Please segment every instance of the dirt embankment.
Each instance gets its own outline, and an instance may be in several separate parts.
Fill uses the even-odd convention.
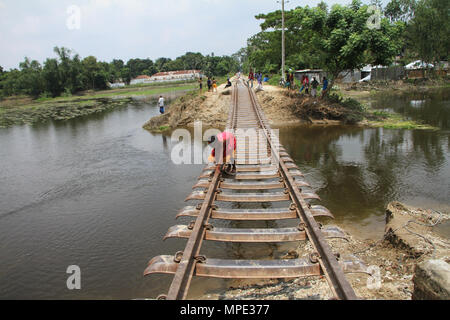
[[[193,126],[195,121],[201,121],[204,126],[219,128],[225,128],[231,103],[231,89],[225,89],[225,85],[221,85],[216,92],[207,92],[207,90],[200,93],[197,91],[189,93],[184,96],[177,99],[168,107],[165,114],[154,117],[144,124],[145,129],[156,132],[179,127],[188,127]]]
[[[296,124],[317,124],[324,125],[346,124],[372,126],[380,126],[394,121],[397,126],[402,124],[403,119],[398,119],[393,115],[389,116],[376,114],[367,109],[363,104],[366,98],[375,92],[403,92],[426,91],[441,86],[448,86],[448,82],[431,81],[415,83],[412,82],[397,81],[345,84],[337,84],[336,87],[342,96],[334,93],[325,99],[317,98],[275,86],[264,85],[264,90],[256,93],[259,102],[271,124],[275,126],[280,126]],[[200,94],[197,92],[189,94],[179,99],[170,105],[165,115],[154,117],[143,126],[150,131],[161,131],[175,128],[179,126],[192,126],[195,121],[202,121],[204,125],[221,128],[225,126],[230,105],[231,90],[220,85],[217,93],[204,92]],[[424,127],[416,124],[417,129]]]
[[[271,124],[277,126],[297,124],[330,124],[355,123],[363,118],[361,116],[355,119],[355,115],[360,111],[349,109],[338,102],[334,102],[311,97],[298,94],[298,92],[290,91],[278,87],[266,85],[263,90],[256,93],[259,102]],[[179,127],[186,127],[193,126],[195,121],[202,121],[204,125],[219,128],[223,128],[226,124],[229,109],[231,105],[231,89],[225,89],[222,84],[216,93],[208,92],[204,92],[200,94],[196,91],[178,99],[167,108],[166,114],[154,117],[144,124],[144,128],[151,131],[162,131]]]
[[[359,238],[355,235],[347,234],[347,241],[343,239],[328,239],[333,252],[340,254],[340,260],[361,260],[373,274],[345,274],[358,298],[372,300],[411,300],[415,291],[414,284],[415,271],[417,264],[430,259],[439,259],[445,262],[450,263],[448,239],[434,232],[433,227],[423,226],[444,223],[448,223],[450,215],[427,210],[409,207],[398,202],[389,203],[386,213],[387,222],[385,235],[380,235],[380,240],[376,241]],[[227,291],[219,293],[210,293],[202,298],[206,299],[245,300],[260,299],[264,300],[329,299],[333,297],[325,278],[307,277],[293,280],[233,280]],[[289,259],[303,257],[305,252],[311,252],[312,248],[309,242],[303,242],[295,249],[280,255],[279,259]]]
[[[299,94],[297,91],[291,91],[277,87],[266,85],[263,91],[257,92],[257,97],[262,108],[272,125],[279,126],[294,124],[352,124],[356,123],[362,119],[362,113],[357,110],[353,110],[345,106],[340,103]]]

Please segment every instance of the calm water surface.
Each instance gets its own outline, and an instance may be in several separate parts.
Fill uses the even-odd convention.
[[[204,166],[175,166],[170,159],[172,145],[169,136],[153,134],[141,129],[142,123],[159,112],[155,102],[151,101],[106,113],[68,121],[0,129],[0,299],[115,299],[152,298],[167,291],[171,276],[157,275],[143,279],[142,273],[151,257],[161,254],[173,254],[184,247],[184,240],[161,241],[169,226],[187,221],[175,222],[175,214],[185,205],[183,201]],[[281,140],[322,199],[322,203],[335,214],[337,222],[367,237],[380,238],[384,225],[384,212],[387,202],[398,200],[414,205],[450,211],[450,157],[449,104],[448,90],[430,97],[399,97],[395,100],[383,97],[371,102],[379,108],[392,109],[441,127],[440,131],[365,129],[353,127],[297,127],[280,129]],[[236,259],[256,252],[265,257],[280,249],[269,245],[227,245],[206,243],[203,250],[208,256],[220,253]],[[79,265],[82,272],[82,291],[68,291],[66,285],[68,265]],[[194,279],[190,297],[227,285],[226,281]]]

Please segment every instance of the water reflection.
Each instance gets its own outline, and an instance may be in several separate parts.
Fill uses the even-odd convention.
[[[420,199],[422,206],[431,203],[448,206],[450,197],[450,164],[448,143],[449,137],[446,133],[430,131],[386,130],[382,128],[370,129],[335,126],[336,127],[298,127],[280,129],[280,139],[293,158],[306,174],[308,180],[318,192],[326,206],[332,210],[339,222],[349,221],[369,228],[382,228],[384,212],[387,204],[391,201],[397,200],[415,203]],[[426,204],[422,201],[426,197]]]
[[[425,92],[420,92],[396,94],[381,94],[369,99],[370,106],[375,109],[388,110],[392,110],[405,116],[411,119],[435,126],[445,130],[450,130],[450,88],[441,88]]]

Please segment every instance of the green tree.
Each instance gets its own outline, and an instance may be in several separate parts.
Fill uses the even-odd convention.
[[[45,85],[46,91],[50,93],[54,97],[59,96],[64,90],[60,76],[59,68],[57,59],[52,59],[48,58],[44,64],[43,73],[43,77]]]
[[[380,28],[370,28],[368,22],[373,13],[368,10],[368,6],[363,4],[359,1],[353,1],[349,6],[333,5],[330,10],[325,3],[321,3],[316,7],[299,7],[286,12],[286,63],[288,68],[298,69],[303,68],[323,68],[331,77],[330,88],[341,72],[360,68],[366,64],[389,64],[401,48],[401,33],[402,29],[400,25],[392,23],[386,18],[381,19]],[[256,16],[256,18],[264,21],[260,24],[262,31],[248,40],[248,65],[264,72],[270,72],[274,69],[281,70],[281,11],[277,11]]]
[[[301,23],[302,32],[308,35],[303,38],[309,53],[320,57],[319,67],[323,68],[331,77],[330,90],[340,73],[347,70],[359,69],[368,63],[373,64],[390,64],[400,49],[399,41],[395,38],[398,34],[396,25],[392,25],[387,19],[381,19],[380,28],[369,28],[368,22],[372,13],[368,11],[368,5],[363,5],[358,1],[354,1],[348,6],[334,5],[328,13],[320,8],[304,8]]]
[[[398,21],[407,22],[413,18],[414,14],[415,8],[417,4],[416,0],[391,0],[386,6],[384,10],[384,15],[388,18],[393,22]]]
[[[159,58],[155,61],[155,65],[157,72],[162,72],[169,71],[167,67],[167,65],[171,60],[170,58],[166,58],[162,57],[163,58]]]
[[[410,22],[407,28],[407,34],[409,46],[416,52],[420,59],[428,63],[432,62],[436,63],[443,59],[448,59],[450,46],[450,2],[447,0],[422,0],[417,3],[414,17]]]
[[[20,91],[20,93],[27,94],[36,97],[42,93],[44,89],[42,78],[42,68],[40,64],[35,60],[31,61],[27,58],[25,58],[25,61],[20,64],[21,73],[18,79],[18,88]]]
[[[97,66],[97,61],[96,57],[92,56],[88,56],[82,60],[84,86],[84,88],[89,88],[93,90],[95,89],[95,85],[97,76],[97,74],[100,70],[98,64]]]

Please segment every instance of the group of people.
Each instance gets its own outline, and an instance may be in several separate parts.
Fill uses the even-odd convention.
[[[313,79],[310,83],[309,77],[305,75],[302,78],[301,83],[302,85],[300,89],[300,93],[302,93],[304,89],[306,94],[311,94],[312,98],[317,96],[317,91],[320,83],[317,81],[315,77],[313,77]],[[322,93],[322,97],[324,96],[328,89],[328,79],[325,77],[323,77]]]
[[[263,90],[263,76],[261,72],[257,72],[256,74],[251,70],[250,70],[247,84],[253,89],[255,78],[258,84],[257,89],[258,90]],[[267,78],[268,80],[268,76],[266,76],[265,79]]]
[[[212,78],[208,77],[207,82],[208,92],[217,92],[217,82],[215,78]],[[204,92],[203,91],[203,79],[201,76],[198,80],[200,93]]]
[[[318,89],[318,88],[320,84],[315,77],[313,77],[311,82],[307,75],[303,75],[301,81],[301,87],[299,92],[302,93],[304,89],[305,90],[305,94],[309,95],[309,94],[313,97],[317,97]],[[295,84],[295,80],[294,73],[286,71],[285,86],[286,87],[291,90],[294,90]],[[326,77],[323,77],[322,96],[323,97],[326,92],[328,88],[328,81]]]
[[[286,75],[285,80],[286,78],[285,87],[286,87],[291,90],[292,89],[294,88],[295,81],[294,77],[294,73],[286,71]]]

